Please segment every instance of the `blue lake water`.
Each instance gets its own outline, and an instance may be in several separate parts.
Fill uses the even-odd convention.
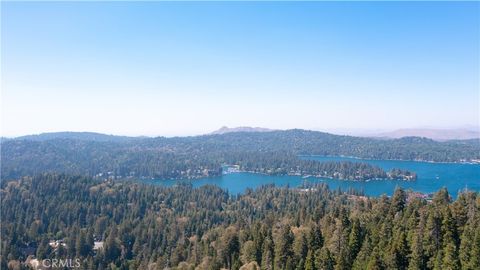
[[[435,163],[411,161],[377,160],[358,159],[345,157],[302,156],[301,158],[322,161],[346,161],[363,162],[378,166],[387,171],[393,168],[397,168],[409,170],[417,173],[417,180],[409,182],[405,181],[383,180],[364,182],[358,182],[316,178],[309,178],[305,179],[299,176],[272,176],[248,173],[235,173],[223,175],[219,177],[206,178],[193,180],[143,180],[143,182],[154,184],[169,186],[184,182],[190,183],[195,187],[210,184],[216,185],[234,194],[242,193],[248,188],[254,189],[262,185],[269,184],[274,184],[278,186],[285,186],[296,187],[301,185],[305,182],[316,183],[327,183],[331,190],[340,188],[344,190],[351,188],[361,191],[370,196],[378,196],[384,194],[391,195],[397,186],[425,193],[430,193],[438,190],[443,187],[447,188],[453,197],[456,197],[458,191],[467,188],[471,190],[480,191],[480,164]]]

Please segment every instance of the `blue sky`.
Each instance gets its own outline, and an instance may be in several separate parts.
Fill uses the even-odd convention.
[[[1,35],[2,136],[10,136],[55,131],[90,131],[129,135],[188,135],[205,133],[223,126],[258,126],[281,129],[300,128],[331,131],[340,129],[363,130],[383,130],[414,127],[454,127],[478,125],[480,114],[479,73],[480,7],[478,2],[247,2],[210,2],[204,3],[170,2],[108,2],[64,3],[2,2]]]

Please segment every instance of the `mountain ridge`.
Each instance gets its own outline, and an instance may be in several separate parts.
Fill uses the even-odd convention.
[[[127,136],[107,134],[94,132],[86,132],[64,131],[58,132],[48,132],[36,134],[26,135],[10,138],[6,138],[2,137],[2,141],[5,140],[22,140],[39,141],[43,141],[57,139],[65,139],[80,140],[102,142],[117,142],[133,140],[145,138],[148,138],[144,136],[135,137],[131,136]]]
[[[165,137],[166,136],[131,136],[108,134],[98,132],[76,131],[44,132],[44,133],[24,135],[16,137],[1,137],[2,142],[13,140],[46,141],[56,139],[63,139],[102,142],[120,142],[159,138],[192,138],[201,136],[222,135],[240,133],[246,133],[250,134],[261,133],[291,132],[296,131],[300,132],[313,133],[344,137],[367,138],[378,140],[395,140],[404,139],[406,140],[415,138],[422,139],[427,139],[442,142],[475,142],[480,139],[480,132],[472,130],[466,129],[400,129],[393,131],[367,135],[343,134],[338,134],[329,132],[305,129],[290,129],[282,130],[259,127],[253,127],[243,126],[230,128],[225,125],[219,129],[209,133],[201,135]],[[433,136],[433,132],[451,132],[450,136],[446,135],[442,136]],[[461,131],[466,131],[463,137]]]

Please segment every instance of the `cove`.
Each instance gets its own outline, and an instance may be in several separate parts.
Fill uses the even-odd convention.
[[[160,179],[148,180],[141,180],[141,182],[157,185],[170,186],[180,183],[190,183],[195,187],[197,187],[209,184],[216,185],[232,194],[239,194],[244,192],[248,188],[254,189],[260,186],[268,184],[274,184],[277,186],[284,186],[297,187],[306,182],[311,183],[326,183],[330,189],[339,189],[344,190],[353,189],[364,192],[368,196],[392,195],[397,186],[408,189],[424,193],[432,193],[438,191],[441,187],[446,187],[454,199],[458,192],[466,188],[475,191],[480,191],[480,164],[440,163],[434,163],[415,161],[383,160],[375,160],[344,157],[302,156],[299,158],[323,161],[342,161],[363,162],[377,166],[387,171],[396,168],[404,169],[416,172],[418,177],[416,181],[380,180],[364,182],[347,181],[330,179],[314,178],[303,178],[299,176],[273,176],[250,173],[236,173],[226,174],[219,177],[204,178],[192,180],[164,180]]]

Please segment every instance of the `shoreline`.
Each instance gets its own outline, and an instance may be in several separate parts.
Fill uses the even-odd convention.
[[[371,178],[363,180],[342,179],[333,177],[312,175],[285,174],[271,174],[259,172],[251,171],[238,171],[234,172],[230,172],[216,176],[208,177],[209,176],[204,177],[186,178],[171,179],[151,178],[137,178],[138,180],[145,181],[193,181],[212,178],[219,178],[225,175],[234,174],[242,174],[240,173],[260,175],[272,177],[278,176],[282,177],[289,176],[298,177],[301,179],[306,180],[310,178],[313,178],[321,180],[334,180],[346,182],[358,182],[362,183],[362,182],[366,183],[372,181],[387,181],[410,182],[415,182],[417,179],[411,180],[400,179],[384,178]],[[134,180],[136,178],[130,178],[130,180]]]
[[[480,165],[480,162],[468,162],[464,161],[448,162],[435,161],[421,160],[416,160],[394,159],[383,159],[365,158],[353,156],[338,155],[338,156],[321,155],[313,154],[300,154],[297,156],[302,157],[313,157],[334,158],[348,158],[357,160],[372,161],[391,161],[412,162],[426,163],[433,164],[461,164],[476,165]]]

